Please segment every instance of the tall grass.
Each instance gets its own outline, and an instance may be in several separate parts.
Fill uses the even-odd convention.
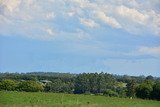
[[[0,92],[0,107],[160,107],[160,101],[145,100],[139,99],[118,98],[112,97],[97,96],[85,95],[64,94],[58,93],[48,93],[34,92],[36,93],[28,92]]]

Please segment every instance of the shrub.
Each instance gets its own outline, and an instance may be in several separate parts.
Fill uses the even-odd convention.
[[[103,95],[113,97],[111,96],[115,97],[118,97],[118,93],[115,92],[109,89],[106,89],[108,90],[104,91]]]
[[[17,89],[20,91],[33,92],[43,91],[43,87],[40,83],[33,81],[23,81],[19,83]]]
[[[15,81],[8,79],[4,79],[6,80],[2,80],[0,83],[0,90],[13,91],[15,90],[17,85]]]
[[[140,98],[147,99],[151,98],[151,93],[153,90],[153,84],[149,81],[145,81],[145,82],[138,86],[136,90],[136,96]]]
[[[155,99],[160,100],[160,82],[158,82],[153,86],[153,90],[151,94],[152,99]]]

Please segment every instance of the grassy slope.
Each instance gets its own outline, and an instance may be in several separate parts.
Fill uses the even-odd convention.
[[[100,96],[82,95],[65,94],[51,93],[35,93],[17,92],[0,92],[0,107],[160,107],[160,101],[145,100],[137,99],[118,98],[108,97]]]

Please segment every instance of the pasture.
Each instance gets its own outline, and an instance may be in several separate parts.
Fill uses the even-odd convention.
[[[110,97],[101,96],[89,95],[79,95],[71,94],[53,93],[34,92],[7,92],[1,91],[0,94],[0,107],[160,107],[160,101],[147,100],[137,99],[122,98]]]

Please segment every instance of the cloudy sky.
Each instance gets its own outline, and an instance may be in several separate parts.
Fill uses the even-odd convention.
[[[160,76],[160,0],[84,0],[0,0],[0,72],[25,72],[38,71],[69,72],[73,73],[90,72],[100,72],[102,71],[114,74],[143,75],[147,75]]]

